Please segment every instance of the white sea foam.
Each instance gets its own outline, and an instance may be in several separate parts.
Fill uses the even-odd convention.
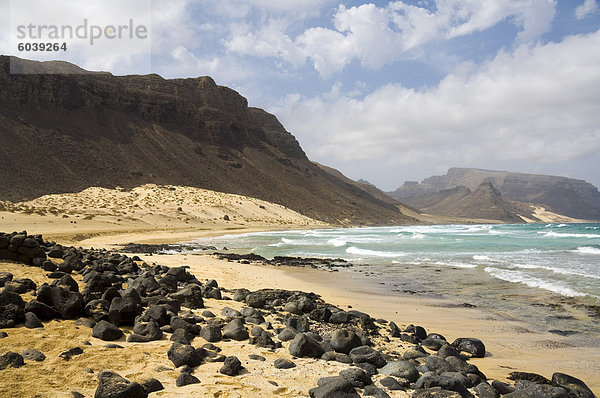
[[[489,256],[485,255],[474,255],[473,258],[474,260],[479,261],[491,261],[491,258]]]
[[[411,239],[422,240],[420,239],[425,239],[427,236],[424,234],[418,233],[416,232],[411,235]]]
[[[332,238],[334,239],[329,239],[327,242],[327,244],[335,247],[341,247],[346,245],[347,243],[346,241],[340,238]]]
[[[345,250],[347,254],[351,254],[360,256],[371,257],[378,257],[389,258],[402,257],[408,255],[403,252],[389,252],[372,250],[366,249],[362,249],[354,246],[350,246]]]
[[[559,283],[547,281],[542,279],[530,276],[520,271],[501,269],[490,267],[486,267],[485,270],[487,272],[495,278],[513,283],[521,283],[531,287],[539,288],[563,295],[569,297],[578,297],[585,296],[585,294],[577,291]]]
[[[580,254],[595,255],[600,255],[600,248],[594,247],[584,246],[579,247],[573,251]]]
[[[558,238],[563,237],[584,238],[600,238],[600,234],[588,234],[566,233],[559,233],[552,231],[548,232],[537,232],[540,234],[544,234],[545,237],[556,237]]]
[[[447,262],[439,261],[434,263],[434,264],[438,265],[442,265],[448,267],[452,267],[468,269],[476,268],[479,265],[475,264],[466,263],[458,262]]]

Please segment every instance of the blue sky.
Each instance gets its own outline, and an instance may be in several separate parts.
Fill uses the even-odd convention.
[[[373,2],[328,0],[177,0],[152,3],[152,71],[168,78],[210,75],[220,84],[235,88],[254,106],[273,112],[290,132],[295,135],[311,159],[336,168],[353,179],[364,178],[386,190],[393,190],[407,180],[420,180],[433,174],[442,174],[450,167],[471,167],[561,175],[584,179],[600,187],[600,6],[596,0],[414,0]],[[124,54],[105,60],[71,59],[86,68],[109,70],[115,74],[136,73],[143,69],[135,58]],[[2,53],[18,54],[11,50],[6,31],[0,41]],[[50,7],[69,7],[69,1],[55,0]]]

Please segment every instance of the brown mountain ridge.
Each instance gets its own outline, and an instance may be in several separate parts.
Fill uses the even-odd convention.
[[[280,204],[319,220],[345,225],[414,223],[418,221],[403,214],[396,206],[328,173],[311,163],[297,141],[274,116],[260,109],[249,107],[246,99],[233,90],[216,84],[210,77],[166,80],[157,75],[135,76],[114,76],[108,73],[86,73],[76,66],[63,62],[35,62],[12,58],[14,69],[37,74],[10,74],[11,57],[0,56],[0,200],[22,201],[53,193],[77,192],[92,186],[132,188],[147,183],[190,186],[253,197]]]

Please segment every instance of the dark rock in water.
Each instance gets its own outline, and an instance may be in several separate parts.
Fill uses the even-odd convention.
[[[438,374],[441,374],[445,372],[452,372],[456,370],[446,361],[442,358],[433,355],[428,357],[425,364],[428,369]]]
[[[354,367],[340,371],[339,376],[346,378],[347,380],[351,381],[352,385],[356,387],[362,388],[373,383],[370,376],[362,369]]]
[[[420,389],[415,390],[411,396],[413,398],[463,398],[458,392],[446,390],[440,387],[432,387],[434,388]]]
[[[59,354],[59,357],[67,361],[71,359],[72,357],[83,354],[84,352],[82,348],[78,347],[75,347],[70,349]]]
[[[289,352],[294,356],[299,357],[309,357],[318,358],[322,356],[325,351],[321,345],[311,337],[304,333],[298,333],[295,337],[290,344],[289,348]]]
[[[491,385],[486,382],[481,382],[475,387],[475,391],[476,395],[480,398],[497,398],[499,397],[499,393]]]
[[[241,363],[237,357],[233,356],[230,356],[225,359],[224,365],[219,370],[220,373],[223,374],[230,376],[235,376],[239,375],[240,371],[242,370],[242,366]]]
[[[320,378],[317,382],[318,387],[309,390],[309,396],[312,398],[330,398],[334,397],[338,398],[358,398],[359,396],[351,382],[343,377],[339,376],[332,377]]]
[[[160,391],[164,389],[164,387],[160,381],[154,378],[150,378],[140,383],[142,387],[147,394],[154,392]]]
[[[178,300],[182,305],[191,309],[195,309],[204,308],[204,304],[202,296],[202,291],[200,287],[195,284],[191,284],[181,289],[175,293],[171,293],[171,298]]]
[[[104,341],[112,341],[120,339],[124,334],[119,328],[105,320],[102,320],[93,327],[92,336],[100,339]]]
[[[335,324],[345,324],[349,323],[351,318],[350,314],[344,311],[339,311],[331,314],[330,319],[329,317],[329,322]]]
[[[243,321],[240,319],[233,319],[229,324],[224,327],[222,332],[223,338],[230,338],[239,341],[248,339],[249,335],[247,330],[244,325]]]
[[[404,389],[402,386],[395,378],[391,377],[386,377],[382,379],[381,378],[380,383],[381,385],[392,391],[404,391]]]
[[[288,369],[296,367],[296,365],[293,361],[283,358],[278,358],[278,359],[274,361],[274,367],[278,369]]]
[[[492,387],[501,395],[505,395],[511,393],[515,391],[515,387],[506,383],[496,380],[495,379],[492,383]]]
[[[192,384],[196,384],[200,383],[200,380],[196,377],[188,373],[180,373],[176,380],[176,385],[177,387],[181,387]]]
[[[202,348],[198,348],[196,349],[190,345],[186,345],[175,342],[171,347],[167,353],[168,359],[172,361],[175,367],[179,367],[185,365],[192,367],[199,366],[206,354],[206,351]]]
[[[4,370],[8,367],[19,368],[25,365],[23,356],[19,354],[14,352],[8,351],[0,357],[0,370]]]
[[[485,355],[485,346],[481,340],[474,338],[457,338],[451,345],[461,351],[469,353],[476,358],[483,358]]]
[[[24,326],[29,329],[39,328],[43,328],[43,325],[39,318],[37,317],[35,313],[31,312],[26,312],[25,315],[25,319]]]
[[[557,387],[546,384],[540,384],[525,380],[519,380],[515,385],[516,389],[514,392],[504,395],[504,397],[511,398],[569,398],[569,395],[565,389],[561,387]]]
[[[395,361],[393,362],[388,362],[384,367],[379,370],[379,373],[406,379],[411,382],[415,382],[419,377],[419,373],[416,368],[412,363],[405,361]]]
[[[535,373],[523,372],[510,372],[507,378],[515,381],[524,380],[539,384],[551,384],[550,380],[540,375]]]
[[[333,331],[330,335],[329,343],[330,343],[332,348],[337,352],[349,354],[352,349],[357,347],[362,346],[362,341],[355,332],[347,329],[340,329]]]
[[[170,340],[174,342],[178,342],[178,343],[186,345],[190,345],[190,344],[193,339],[195,337],[184,329],[180,328],[175,330],[171,336]]]
[[[349,354],[352,359],[354,363],[370,363],[379,368],[380,368],[386,365],[386,362],[381,353],[368,346],[361,346],[352,349]]]
[[[103,371],[98,376],[99,383],[95,392],[94,398],[147,398],[148,394],[140,384],[130,381],[115,373],[108,371]]]
[[[280,332],[279,333],[277,337],[282,341],[287,341],[291,340],[296,336],[297,332],[297,331],[292,328],[288,327],[286,327]]]
[[[569,395],[573,397],[582,398],[594,398],[594,394],[584,382],[572,376],[562,373],[556,373],[552,374],[552,385],[563,388],[568,391]]]
[[[204,326],[200,331],[200,332],[199,336],[205,339],[206,341],[211,342],[216,342],[221,340],[222,336],[221,329],[219,325],[215,324],[211,324]]]
[[[388,394],[382,389],[372,385],[370,385],[364,388],[363,396],[371,396],[379,398],[390,398],[389,394]]]

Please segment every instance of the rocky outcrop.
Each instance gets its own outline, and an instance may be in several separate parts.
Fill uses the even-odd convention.
[[[280,204],[316,219],[341,224],[395,224],[415,221],[370,194],[327,173],[309,161],[296,139],[273,116],[260,109],[249,107],[246,99],[233,90],[216,84],[210,77],[166,80],[157,75],[135,76],[113,76],[108,73],[49,74],[64,71],[82,72],[76,66],[65,63],[40,63],[12,58],[13,63],[25,70],[33,70],[39,74],[9,74],[11,57],[2,56],[0,60],[0,139],[3,143],[0,158],[0,200],[21,201],[53,193],[78,192],[92,186],[130,188],[148,183],[190,186],[253,197]]]
[[[505,198],[509,200],[534,204],[542,206],[551,211],[574,218],[590,220],[600,220],[600,193],[596,187],[586,181],[563,177],[465,168],[450,168],[446,175],[426,178],[420,183],[408,181],[389,195],[407,204],[421,208],[423,201],[435,194],[460,187],[464,187],[473,191],[483,182],[490,183]]]

